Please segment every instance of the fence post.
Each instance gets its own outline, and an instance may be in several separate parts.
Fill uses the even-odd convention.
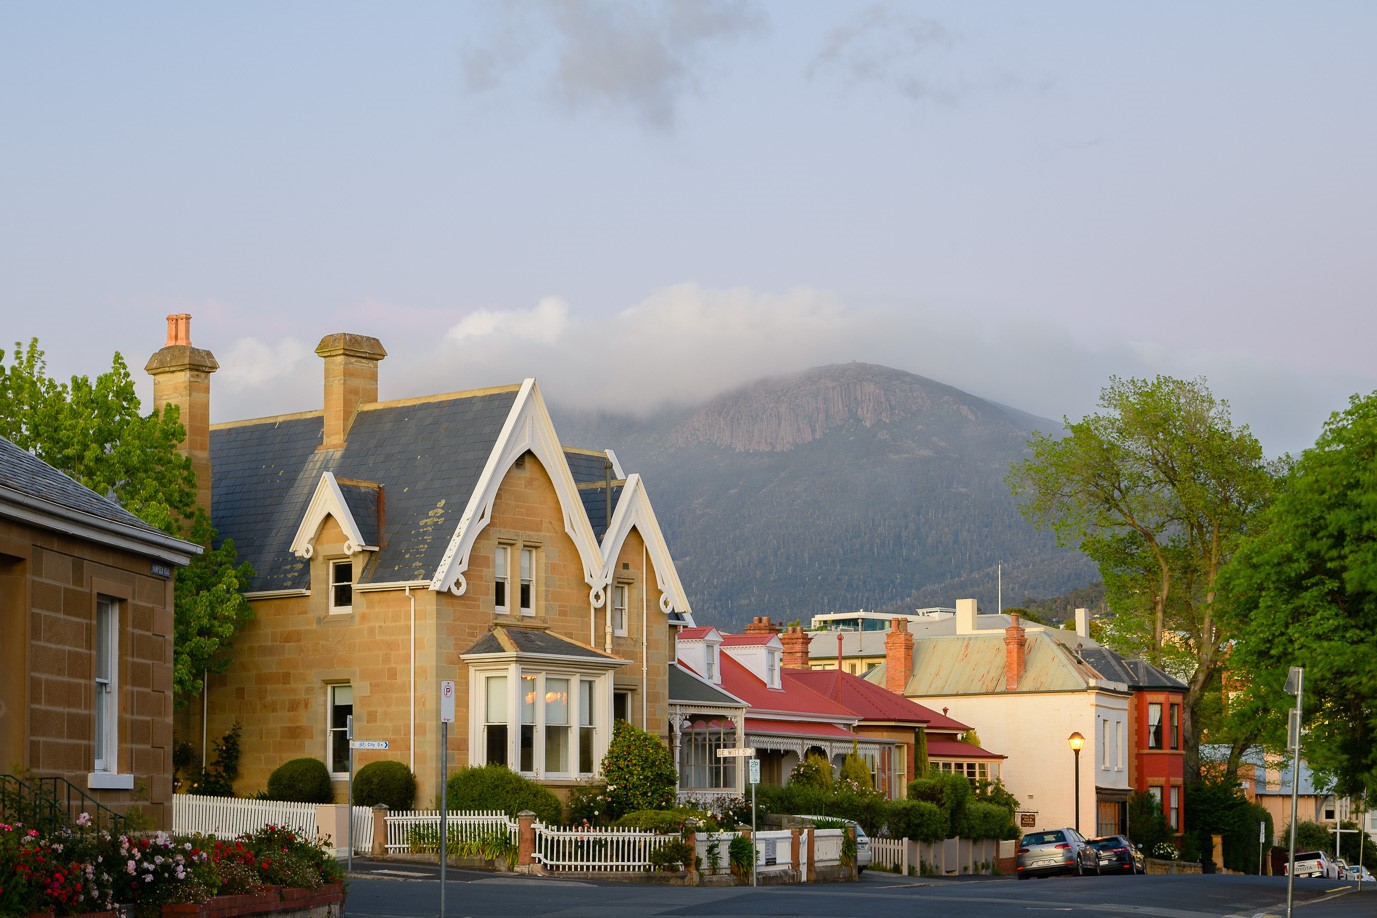
[[[800,876],[801,867],[800,858],[800,829],[796,827],[791,829],[791,868],[796,878]]]
[[[815,829],[811,827],[807,829],[807,840],[806,844],[807,858],[806,881],[809,883],[814,883],[816,879],[816,872],[815,867],[816,863],[815,850]]]
[[[387,835],[386,816],[389,809],[387,805],[379,803],[372,808],[373,820],[373,840],[371,854],[376,857],[385,857],[387,853],[387,845],[388,839]]]
[[[534,823],[535,815],[534,811],[524,810],[518,813],[519,834],[517,867],[519,872],[536,872],[533,868],[534,863],[535,843]]]
[[[689,816],[684,823],[684,833],[689,846],[689,858],[685,864],[688,885],[693,886],[699,885],[699,874],[697,862],[697,819]]]

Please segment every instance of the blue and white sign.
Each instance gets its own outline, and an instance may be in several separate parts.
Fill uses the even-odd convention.
[[[384,740],[354,740],[350,742],[351,749],[361,749],[384,750],[389,749],[389,742]]]

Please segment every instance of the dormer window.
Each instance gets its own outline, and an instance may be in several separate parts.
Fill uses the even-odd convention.
[[[330,614],[339,614],[352,612],[353,577],[352,560],[346,559],[333,560],[329,563],[330,577]]]
[[[774,648],[766,648],[766,683],[769,688],[780,688],[779,669],[779,651]]]
[[[706,648],[707,652],[706,657],[705,672],[705,676],[708,681],[717,682],[719,678],[717,674],[719,661],[720,647],[714,644],[709,644]]]
[[[523,547],[520,550],[520,613],[524,616],[534,616],[535,564],[535,548]]]

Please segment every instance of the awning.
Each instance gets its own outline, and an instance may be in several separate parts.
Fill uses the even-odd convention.
[[[748,716],[745,720],[745,732],[772,735],[795,736],[817,738],[855,740],[864,740],[868,739],[845,729],[829,723],[752,718]]]
[[[990,752],[980,747],[953,740],[946,740],[928,739],[927,750],[929,757],[966,760],[981,759],[1005,759],[1005,756]]]

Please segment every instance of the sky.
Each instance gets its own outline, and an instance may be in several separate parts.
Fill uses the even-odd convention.
[[[323,376],[315,345],[336,331],[373,335],[383,342],[382,399],[514,383],[535,375],[549,403],[638,412],[702,399],[759,377],[854,360],[901,368],[1053,420],[1091,413],[1111,376],[1202,378],[1274,456],[1311,446],[1330,413],[1377,389],[1377,53],[1377,3],[867,2],[790,0],[439,2],[0,2],[0,348],[37,338],[54,377],[100,374],[120,352],[151,399],[143,364],[163,344],[168,313],[191,313],[192,343],[215,353],[212,421],[319,409]]]

